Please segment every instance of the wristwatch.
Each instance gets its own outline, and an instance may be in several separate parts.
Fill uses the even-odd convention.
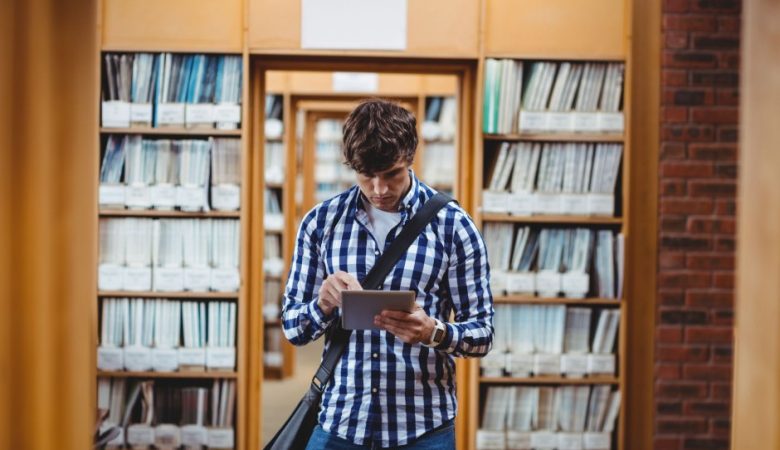
[[[433,332],[431,336],[431,340],[426,345],[430,347],[435,347],[442,343],[446,335],[446,327],[444,323],[437,319],[433,319],[435,320],[435,327]]]

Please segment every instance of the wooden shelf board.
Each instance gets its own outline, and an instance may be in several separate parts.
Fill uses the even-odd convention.
[[[482,221],[495,222],[532,223],[546,223],[553,224],[557,223],[591,225],[621,225],[624,220],[620,217],[577,216],[571,215],[547,215],[525,216],[516,216],[508,214],[494,213],[482,213]]]
[[[281,230],[276,230],[266,229],[263,231],[267,234],[272,234],[283,235],[285,231]]]
[[[176,136],[234,136],[239,137],[243,134],[241,129],[233,130],[224,130],[209,128],[183,128],[179,127],[173,128],[131,127],[133,128],[103,128],[99,129],[101,134],[120,134],[143,135]]]
[[[490,377],[480,376],[480,383],[491,384],[511,384],[534,385],[544,384],[547,385],[581,385],[604,384],[612,384],[617,385],[621,380],[617,377],[607,377],[601,376],[597,377],[575,378],[568,378],[557,376],[535,377],[517,378],[519,377]]]
[[[138,217],[161,218],[240,218],[240,211],[219,211],[197,212],[190,212],[171,210],[121,210],[101,209],[99,213],[99,217]]]
[[[227,378],[234,379],[238,377],[238,373],[234,371],[190,371],[168,372],[157,372],[149,371],[141,372],[119,371],[98,371],[96,376],[101,377],[124,378],[158,378],[181,379],[204,379]]]
[[[624,142],[625,138],[623,134],[593,133],[594,134],[576,133],[521,133],[519,134],[483,134],[484,140],[499,141],[525,141],[548,142],[557,142],[561,141],[572,142],[601,142],[620,143]]]
[[[281,380],[284,378],[283,375],[282,367],[272,366],[263,366],[263,375],[264,379],[275,380]]]
[[[266,182],[265,185],[267,188],[274,189],[283,189],[284,187],[284,183],[272,182]]]
[[[504,296],[493,296],[494,303],[501,304],[564,304],[587,305],[614,306],[620,306],[622,302],[618,299],[598,298],[585,298],[583,299],[538,297],[526,295],[506,295]]]
[[[200,300],[238,300],[239,293],[223,292],[162,292],[140,291],[98,291],[98,297],[110,297],[153,298],[189,299]]]
[[[264,325],[267,327],[279,327],[283,324],[282,323],[280,319],[276,319],[270,320],[264,319]]]

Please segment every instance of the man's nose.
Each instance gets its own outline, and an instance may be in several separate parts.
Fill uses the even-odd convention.
[[[374,193],[379,196],[382,196],[386,194],[388,190],[388,188],[387,184],[377,177],[372,180],[372,185]]]

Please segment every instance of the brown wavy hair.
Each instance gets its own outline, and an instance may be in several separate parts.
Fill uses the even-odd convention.
[[[400,161],[412,164],[418,143],[416,119],[412,113],[396,103],[382,99],[372,98],[361,102],[348,116],[343,127],[343,151],[346,165],[361,174],[371,175],[388,169]]]

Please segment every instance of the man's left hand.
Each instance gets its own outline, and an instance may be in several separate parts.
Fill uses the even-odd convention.
[[[434,319],[428,316],[420,306],[416,305],[414,311],[409,313],[403,311],[383,310],[381,314],[374,317],[374,324],[378,326],[382,329],[391,333],[407,344],[426,343],[430,342],[436,323]]]

